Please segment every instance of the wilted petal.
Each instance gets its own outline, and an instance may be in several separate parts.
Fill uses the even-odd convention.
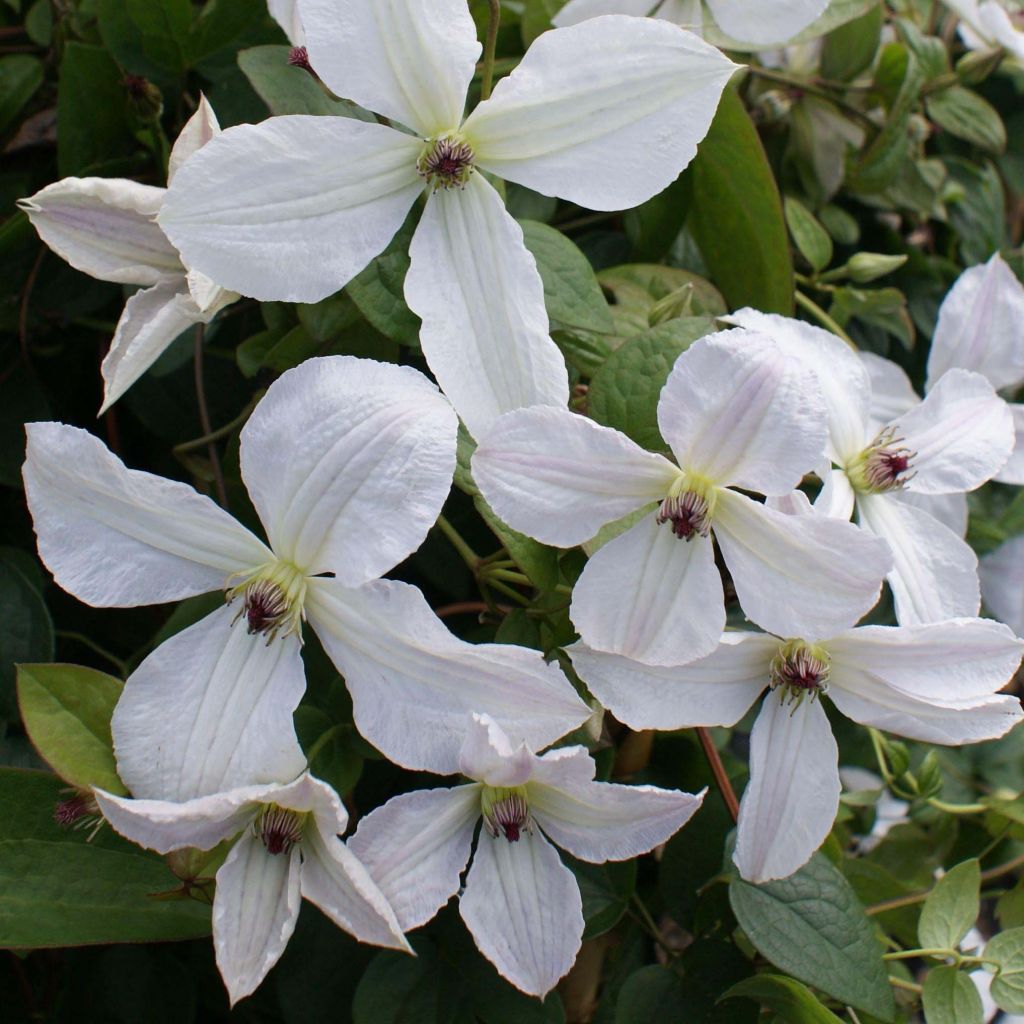
[[[691,160],[709,128],[725,86],[737,66],[712,46],[666,22],[611,15],[547,33],[536,39],[516,69],[496,85],[492,97],[477,107],[463,128],[481,167],[547,195],[558,196],[595,210],[621,210],[640,204],[665,189]]]
[[[766,46],[786,43],[813,23],[826,9],[830,0],[761,0],[755,4],[747,0],[708,0],[712,15],[719,26],[727,35],[738,41]]]
[[[275,380],[241,433],[241,472],[276,555],[301,568],[308,576],[331,571],[341,583],[351,587],[380,576],[417,549],[436,520],[450,489],[455,466],[457,418],[437,387],[415,369],[343,355],[308,360]]]
[[[232,127],[209,142],[179,170],[164,202],[159,221],[189,267],[198,269],[225,288],[262,300],[316,302],[337,291],[384,249],[400,227],[423,185],[415,166],[421,144],[417,140],[388,127],[341,117],[295,115],[270,118],[261,124]]]
[[[490,716],[474,713],[467,725],[467,734],[460,756],[460,771],[464,776],[493,787],[512,787],[523,785],[530,777],[535,757],[524,742],[514,743]]]
[[[88,604],[104,607],[128,607],[172,601],[221,588],[229,575],[253,568],[272,557],[267,547],[212,501],[185,484],[127,468],[96,437],[81,429],[57,423],[27,424],[28,444],[23,474],[28,504],[34,520],[40,555],[60,586]]]
[[[187,159],[204,146],[221,131],[219,123],[215,113],[205,96],[201,94],[199,104],[195,112],[186,123],[175,142],[170,154],[168,169],[168,183],[172,181],[177,172]],[[270,0],[271,5],[276,0]]]
[[[1000,482],[1013,485],[1024,485],[1024,404],[1010,404],[1009,408],[1013,417],[1015,432],[1015,448],[1008,461],[994,478]]]
[[[750,757],[751,777],[741,801],[736,846],[733,858],[744,879],[757,883],[789,876],[805,864],[830,833],[839,804],[840,786],[838,767],[838,749],[820,699],[806,698],[794,708],[777,693],[767,694],[752,731]]]
[[[1019,536],[1011,539],[981,559],[979,569],[982,595],[987,607],[995,616],[1008,625],[1019,635],[1024,635],[1024,536]]]

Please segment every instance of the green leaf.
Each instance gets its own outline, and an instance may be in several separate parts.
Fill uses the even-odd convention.
[[[984,1018],[983,1005],[977,988],[968,975],[952,966],[941,966],[930,969],[923,986],[922,1000],[926,1024],[983,1024]]]
[[[679,974],[669,968],[656,965],[649,965],[636,971],[629,976],[623,986],[616,1001],[614,1024],[667,1024],[681,1020],[681,1013],[685,1009],[684,980]]]
[[[189,0],[98,0],[97,17],[100,33],[106,47],[122,67],[130,73],[152,79],[157,82],[172,84],[188,68],[188,40],[192,22],[192,6]]]
[[[836,288],[832,295],[832,303],[828,312],[841,326],[845,326],[854,318],[882,329],[898,338],[907,350],[913,348],[915,337],[915,328],[907,307],[906,297],[897,288],[863,289],[845,286]]]
[[[22,662],[52,660],[54,651],[54,633],[51,617],[42,598],[29,579],[21,571],[11,554],[4,553],[0,558],[0,716],[16,719],[15,666]]]
[[[949,220],[960,239],[960,258],[967,266],[983,262],[1003,246],[1006,238],[1006,197],[999,173],[990,161],[979,167],[961,159],[949,158],[944,161],[950,177],[962,190],[961,198],[950,202]]]
[[[1024,927],[1009,929],[995,936],[985,946],[984,957],[999,962],[1000,968],[991,985],[990,994],[998,1006],[1007,1013],[1016,1014],[1024,1013]]]
[[[228,47],[252,25],[254,12],[251,0],[210,0],[202,8],[191,29],[189,44],[191,64],[196,64],[213,54]]]
[[[763,311],[793,315],[793,269],[781,202],[776,183],[758,134],[735,89],[726,89],[709,132],[700,145],[690,170],[693,180],[693,200],[688,224],[713,278],[732,310],[748,305]]]
[[[639,206],[623,213],[623,226],[632,247],[633,258],[639,262],[655,262],[665,257],[682,228],[689,213],[692,189],[692,176],[683,174],[659,194]]]
[[[563,0],[526,0],[521,16],[520,23],[523,47],[527,49],[535,39],[544,32],[552,28],[551,19],[563,5]]]
[[[4,131],[14,122],[24,107],[43,83],[44,71],[42,62],[36,58],[28,55],[18,54],[0,59],[0,132]]]
[[[810,211],[798,200],[788,196],[784,201],[784,210],[787,226],[799,251],[815,271],[821,271],[832,261],[833,247],[830,236]]]
[[[954,867],[940,879],[925,902],[921,914],[918,927],[918,935],[922,948],[954,949],[977,920],[980,909],[980,867],[977,859],[970,859]]]
[[[839,1000],[889,1022],[893,1019],[893,1002],[882,952],[871,923],[847,881],[825,857],[817,853],[806,866],[788,879],[756,885],[737,879],[729,885],[730,904],[743,930],[760,953],[781,970]]]
[[[584,941],[594,938],[612,929],[624,915],[635,890],[637,870],[637,859],[599,864],[587,863],[565,856],[565,860],[575,875],[581,892],[585,924]]]
[[[836,81],[850,81],[871,66],[879,45],[884,18],[883,4],[876,0],[867,12],[830,32],[824,39],[821,60],[821,73],[824,78]]]
[[[772,974],[760,974],[740,982],[723,993],[720,999],[746,998],[759,1003],[780,1015],[787,1024],[842,1024],[842,1020],[826,1008],[805,985],[791,978]]]
[[[926,108],[928,115],[939,127],[953,135],[989,152],[1002,153],[1006,147],[1007,138],[1005,126],[999,114],[994,107],[976,93],[959,85],[955,85],[929,95],[926,100]]]
[[[110,724],[113,711],[123,689],[122,681],[92,668],[63,664],[24,664],[19,666],[17,678],[18,699],[26,731],[39,754],[65,781],[79,788],[99,787],[118,795],[127,793],[117,774]]]

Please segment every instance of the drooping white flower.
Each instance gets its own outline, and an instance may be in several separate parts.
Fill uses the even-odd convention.
[[[142,286],[127,302],[101,369],[104,385],[102,412],[118,400],[148,369],[177,336],[194,324],[211,322],[218,312],[239,298],[185,263],[155,221],[168,190],[125,179],[83,178],[68,177],[18,202],[44,242],[77,270],[103,281]],[[171,152],[168,173],[170,183],[188,159],[221,132],[215,114],[207,99],[201,96],[199,107],[184,127]]]
[[[960,17],[959,33],[966,46],[974,51],[1001,47],[1017,59],[1024,62],[1024,6],[1013,0],[943,0],[946,5]]]
[[[839,803],[838,751],[821,699],[826,693],[836,710],[858,723],[924,742],[954,746],[1000,737],[1024,716],[1018,697],[996,693],[1013,678],[1024,646],[1004,624],[981,619],[956,619],[945,622],[905,627],[871,626],[850,629],[830,639],[783,639],[763,633],[726,632],[713,654],[683,667],[654,667],[588,649],[581,642],[569,649],[575,669],[597,697],[618,719],[636,729],[670,729],[735,725],[769,686],[751,735],[750,780],[741,802],[734,860],[744,878],[757,882],[786,877],[805,864],[830,832]]]
[[[363,818],[349,844],[392,905],[402,928],[408,931],[429,921],[460,888],[460,876],[469,861],[478,820],[483,822],[459,906],[461,915],[480,950],[512,984],[531,995],[544,996],[572,966],[580,947],[584,925],[579,887],[572,872],[562,863],[552,842],[580,860],[595,863],[628,859],[647,852],[671,837],[699,809],[705,792],[696,795],[644,785],[634,786],[595,782],[595,762],[583,746],[559,748],[538,756],[525,743],[515,744],[488,715],[472,715],[462,753],[461,772],[473,782],[450,789],[419,790],[398,796]]]
[[[767,46],[785,44],[814,22],[827,9],[829,0],[758,0],[754,3],[744,0],[707,0],[711,15],[723,32],[735,41]],[[569,0],[551,21],[557,26],[569,26],[600,15],[619,14],[668,20],[700,33],[703,25],[702,0]]]
[[[338,838],[347,828],[348,814],[332,788],[305,772],[292,782],[240,787],[183,802],[121,798],[97,789],[94,794],[105,818],[117,832],[138,844],[164,854],[190,847],[208,851],[227,839],[238,837],[217,873],[213,909],[213,937],[218,967],[233,1004],[254,991],[283,953],[295,927],[302,897],[316,905],[338,926],[362,942],[399,949],[410,949],[393,910],[356,855]]]
[[[711,335],[695,343],[677,361],[658,402],[658,424],[678,463],[644,450],[622,434],[567,411],[537,408],[508,413],[483,440],[472,459],[473,476],[489,504],[508,525],[545,543],[567,547],[590,541],[604,525],[649,506],[651,511],[592,555],[576,585],[569,614],[589,646],[660,665],[680,664],[713,651],[725,624],[723,588],[711,538],[713,532],[747,618],[786,636],[799,630],[827,636],[872,607],[892,561],[884,543],[849,525],[821,518],[788,516],[749,497],[736,488],[768,495],[787,495],[821,459],[825,440],[825,412],[815,376],[761,334],[739,330]]]
[[[408,304],[422,319],[421,344],[433,373],[474,436],[507,410],[537,404],[566,406],[569,385],[563,358],[549,336],[542,283],[520,229],[481,170],[597,210],[619,210],[641,203],[669,185],[696,153],[735,65],[699,39],[663,22],[612,17],[540,36],[515,70],[463,122],[463,109],[481,47],[465,0],[299,0],[310,63],[331,90],[389,119],[391,126],[338,117],[284,116],[228,130],[177,178],[159,221],[192,265],[255,298],[314,302],[338,290],[386,247],[425,188],[428,199],[410,248],[411,266],[404,285]]]
[[[829,332],[797,320],[744,309],[727,319],[770,335],[782,349],[817,373],[827,403],[829,424],[828,464],[819,470],[825,485],[814,507],[824,515],[848,520],[856,509],[859,525],[888,541],[895,563],[888,577],[899,622],[904,625],[977,615],[980,603],[976,555],[955,530],[938,518],[946,502],[980,486],[1004,466],[1014,445],[1013,421],[1009,409],[982,375],[957,368],[944,374],[923,403],[880,426],[872,414],[872,384],[868,371],[853,349]]]
[[[295,760],[292,714],[305,688],[300,652],[302,619],[308,619],[352,693],[356,726],[368,740],[399,765],[445,772],[456,769],[466,714],[479,705],[538,745],[551,742],[583,721],[589,712],[560,671],[526,648],[466,644],[449,633],[414,586],[378,578],[420,546],[449,492],[455,461],[457,418],[434,384],[411,368],[342,356],[311,359],[274,382],[241,433],[241,472],[268,539],[266,544],[207,498],[186,485],[125,468],[92,434],[56,423],[30,424],[24,478],[42,559],[64,589],[93,606],[122,607],[168,602],[223,588],[232,602],[160,645],[129,678],[114,715],[113,732],[123,780],[136,797],[185,800],[237,787],[294,777],[302,768]]]
[[[1008,625],[1019,635],[1024,635],[1024,536],[1017,536],[1005,542],[993,551],[981,558],[979,569],[982,596],[987,607],[995,616]]]

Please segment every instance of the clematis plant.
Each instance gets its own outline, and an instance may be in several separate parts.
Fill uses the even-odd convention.
[[[590,713],[560,671],[526,648],[467,644],[451,635],[412,585],[377,578],[420,546],[448,494],[455,463],[456,417],[436,386],[412,369],[339,355],[309,360],[274,381],[240,435],[241,473],[269,541],[265,543],[207,498],[186,485],[128,469],[90,433],[57,423],[29,424],[24,480],[42,559],[64,589],[93,606],[124,607],[172,601],[222,588],[229,602],[159,646],[130,677],[113,716],[113,735],[123,780],[136,797],[185,800],[244,785],[294,777],[292,713],[306,687],[300,654],[302,621],[308,618],[351,691],[356,725],[365,737],[398,765],[447,772],[457,767],[465,716],[474,706],[488,706],[496,719],[541,746],[583,722]]]
[[[138,844],[164,854],[188,848],[209,850],[228,840],[235,840],[217,874],[213,907],[213,935],[217,964],[233,1004],[253,992],[284,952],[298,919],[301,897],[313,903],[338,926],[362,942],[399,949],[410,949],[391,907],[358,858],[338,837],[347,829],[348,814],[334,790],[305,771],[293,781],[241,787],[182,802],[123,798],[97,789],[94,794],[105,818],[118,833]]]
[[[509,982],[531,995],[544,996],[573,965],[581,944],[584,925],[579,887],[573,873],[562,862],[552,842],[581,860],[594,863],[637,857],[669,839],[702,804],[704,792],[695,795],[646,785],[628,786],[594,781],[596,765],[585,747],[559,748],[537,756],[525,742],[514,743],[488,715],[473,714],[461,755],[461,772],[472,781],[454,788],[418,790],[398,796],[363,818],[349,844],[389,900],[403,929],[410,930],[430,920],[460,888],[460,877],[470,859],[477,822],[483,821],[459,905],[460,913],[480,950]]]
[[[873,606],[892,560],[884,543],[847,524],[821,518],[788,516],[740,492],[786,496],[821,458],[825,440],[825,413],[816,379],[763,334],[738,329],[702,338],[679,357],[661,394],[658,409],[659,426],[677,461],[644,450],[622,434],[567,411],[537,408],[508,413],[483,440],[472,459],[473,476],[488,503],[511,527],[543,542],[566,547],[588,542],[607,524],[647,509],[634,524],[602,546],[589,560],[575,588],[569,614],[588,646],[658,665],[681,664],[713,651],[725,624],[724,593],[712,542],[713,534],[748,619],[785,635],[799,628],[826,635]]]
[[[925,742],[955,746],[1000,737],[1024,717],[1018,697],[996,693],[1011,680],[1021,660],[1023,644],[1006,625],[982,619],[957,619],[935,624],[897,627],[869,626],[849,629],[829,638],[815,636],[785,639],[760,632],[725,632],[715,652],[686,666],[652,667],[577,645],[569,649],[574,667],[600,701],[621,721],[637,729],[672,729],[735,725],[768,687],[751,735],[750,778],[740,806],[734,861],[743,877],[755,883],[789,876],[807,862],[830,832],[839,804],[838,750],[821,700],[826,694],[836,710],[861,724]]]
[[[700,39],[663,22],[612,17],[541,35],[517,68],[463,121],[463,111],[481,47],[465,0],[300,0],[298,8],[311,64],[328,88],[390,120],[382,125],[341,117],[284,116],[228,130],[175,180],[159,222],[190,263],[247,296],[312,303],[338,290],[385,248],[425,189],[428,198],[410,247],[411,265],[404,284],[407,303],[423,320],[420,338],[426,361],[472,434],[479,435],[502,412],[533,404],[567,405],[568,380],[563,358],[549,336],[542,282],[519,228],[482,170],[599,211],[635,207],[667,187],[690,161],[708,128],[734,64]]]
[[[906,625],[977,615],[980,605],[976,555],[957,533],[925,507],[907,500],[909,495],[945,499],[978,488],[1005,464],[1015,443],[1011,411],[982,375],[957,368],[944,373],[923,403],[880,426],[872,417],[872,384],[867,370],[852,348],[831,333],[800,321],[744,308],[727,319],[768,334],[790,355],[816,371],[827,402],[829,427],[828,464],[819,470],[825,485],[814,507],[821,514],[848,520],[856,509],[859,525],[888,541],[895,562],[888,576],[899,622]]]
[[[959,34],[966,46],[973,50],[983,50],[995,47],[1001,47],[1018,60],[1024,61],[1024,7],[1014,0],[942,0],[960,19]]]
[[[199,271],[189,267],[155,222],[168,190],[125,179],[83,178],[70,177],[50,185],[19,203],[43,241],[77,270],[104,281],[143,286],[127,302],[102,366],[104,397],[101,413],[119,399],[151,366],[175,339],[193,324],[209,324],[222,309],[239,299],[239,294],[221,288]],[[221,132],[216,115],[204,96],[183,129],[171,150],[167,181],[171,183],[187,160]]]

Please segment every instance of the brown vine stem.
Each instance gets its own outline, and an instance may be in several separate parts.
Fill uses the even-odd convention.
[[[203,365],[203,347],[205,332],[205,325],[201,323],[196,326],[194,361],[195,383],[200,420],[203,434],[208,436],[213,433],[206,398]],[[211,440],[206,444],[214,478],[215,487],[220,505],[226,510],[229,506],[226,486],[215,441]]]
[[[697,727],[696,731],[705,755],[713,774],[715,781],[734,823],[738,820],[739,804],[719,754],[708,729],[703,727]]]
[[[23,362],[26,367],[31,366],[28,342],[28,318],[30,299],[47,249],[43,246],[37,254],[25,283],[20,304],[18,322],[18,329],[20,350]]]

